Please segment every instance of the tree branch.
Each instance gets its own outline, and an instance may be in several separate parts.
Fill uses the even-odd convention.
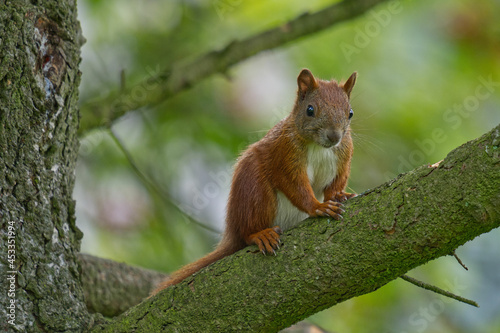
[[[147,298],[151,292],[159,282],[165,279],[167,275],[162,273],[104,259],[85,254],[79,254],[78,258],[82,269],[82,283],[87,307],[90,312],[96,313],[100,313],[107,317],[111,317],[116,316]]]
[[[194,85],[203,79],[215,73],[224,73],[233,65],[262,51],[278,47],[297,39],[325,29],[335,24],[357,17],[385,0],[347,0],[326,8],[313,14],[306,13],[279,27],[264,32],[241,41],[234,41],[228,44],[224,49],[217,51],[212,51],[191,62],[175,64],[158,74],[150,77],[134,86],[110,94],[104,98],[86,103],[81,108],[82,117],[79,129],[80,136],[93,128],[109,125],[127,112],[149,106],[153,106]]]
[[[420,167],[347,202],[345,208],[344,220],[340,222],[325,218],[307,220],[298,227],[288,231],[282,237],[283,245],[276,256],[262,256],[255,247],[248,247],[207,267],[174,287],[168,288],[116,318],[109,325],[96,328],[96,332],[167,331],[277,331],[313,314],[350,298],[374,291],[408,271],[431,260],[450,253],[459,246],[481,234],[500,226],[500,125],[488,133],[453,150],[440,164]]]
[[[107,317],[113,317],[122,313],[132,306],[136,305],[149,296],[151,291],[156,287],[158,283],[166,278],[166,274],[109,260],[96,257],[86,254],[79,254],[79,261],[82,268],[82,280],[88,311],[95,313],[100,313]],[[321,329],[313,324],[304,321],[292,327],[283,331],[296,333],[303,332],[309,332],[313,329],[317,332],[323,332]]]

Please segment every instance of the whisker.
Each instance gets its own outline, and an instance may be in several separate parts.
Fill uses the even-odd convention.
[[[384,152],[385,151],[380,140],[377,140],[371,136],[353,132],[352,134],[351,132],[355,146],[359,146],[364,147],[361,149],[364,149],[371,150],[366,147],[369,146],[380,152]]]

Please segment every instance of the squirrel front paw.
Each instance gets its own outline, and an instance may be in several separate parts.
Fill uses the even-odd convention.
[[[354,193],[341,192],[337,192],[331,199],[332,200],[340,203],[345,201],[358,195]]]
[[[281,228],[277,226],[273,226],[275,227],[265,229],[259,232],[250,235],[247,240],[247,243],[252,244],[256,244],[259,248],[259,249],[263,254],[270,253],[276,254],[275,250],[279,248],[280,240],[280,236],[279,236],[282,232]]]
[[[309,214],[313,217],[321,216],[326,217],[331,217],[337,220],[343,219],[341,214],[345,211],[341,208],[342,204],[338,202],[331,200],[327,201],[319,204],[315,209],[313,214]]]

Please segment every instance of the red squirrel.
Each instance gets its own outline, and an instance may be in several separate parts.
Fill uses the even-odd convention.
[[[181,268],[160,284],[153,294],[163,289],[180,282],[204,267],[249,245],[256,244],[263,253],[275,253],[280,243],[280,234],[308,217],[329,216],[335,219],[342,218],[342,202],[356,195],[344,192],[350,172],[350,164],[353,151],[353,146],[350,131],[350,120],[354,114],[350,104],[350,94],[356,80],[357,72],[353,73],[345,83],[316,79],[308,69],[303,69],[297,78],[298,88],[296,101],[291,114],[279,122],[259,141],[249,146],[237,161],[232,181],[227,208],[226,221],[226,228],[222,239],[215,250],[202,258]]]

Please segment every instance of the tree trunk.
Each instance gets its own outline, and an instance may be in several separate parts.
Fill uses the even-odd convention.
[[[80,51],[83,39],[76,13],[76,0],[47,1],[4,1],[0,8],[0,175],[1,254],[0,258],[2,287],[0,330],[26,332],[86,331],[93,319],[86,309],[80,278],[80,268],[76,259],[82,234],[75,224],[75,203],[72,197],[78,148],[77,131],[79,119],[77,106],[78,98]]]

